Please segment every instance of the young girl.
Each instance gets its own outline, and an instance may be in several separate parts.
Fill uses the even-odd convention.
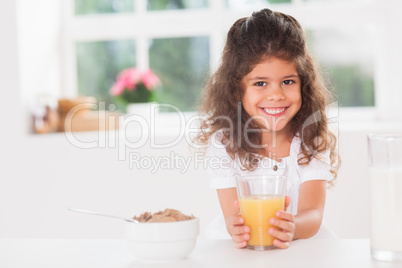
[[[235,179],[236,175],[286,174],[288,179],[285,211],[278,211],[275,218],[270,219],[270,223],[279,228],[266,230],[275,237],[274,245],[280,248],[288,248],[292,240],[312,237],[319,231],[323,217],[327,184],[332,185],[336,178],[339,158],[335,150],[336,138],[328,129],[325,109],[330,100],[330,94],[323,82],[308,51],[301,26],[293,17],[266,9],[253,13],[251,17],[238,19],[229,30],[220,66],[214,75],[209,80],[204,93],[201,111],[206,117],[201,124],[201,133],[197,139],[207,145],[207,158],[211,180],[211,187],[216,188],[223,216],[222,223],[237,248],[246,247],[250,230],[248,226],[242,225],[244,221],[240,214]],[[215,225],[215,232],[219,227],[219,220]]]

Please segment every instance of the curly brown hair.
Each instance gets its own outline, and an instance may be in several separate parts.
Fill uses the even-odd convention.
[[[258,124],[249,122],[250,118],[241,104],[244,93],[242,80],[257,64],[270,57],[274,57],[295,63],[297,71],[301,81],[301,90],[302,104],[300,109],[290,122],[292,134],[301,136],[301,153],[298,160],[298,165],[307,165],[316,155],[330,149],[330,154],[332,179],[330,185],[335,181],[340,163],[340,159],[336,150],[336,136],[328,130],[328,119],[325,113],[326,106],[330,104],[332,94],[326,87],[315,62],[308,51],[302,28],[294,17],[278,12],[274,12],[268,9],[264,9],[253,13],[251,17],[238,19],[229,30],[220,65],[217,70],[209,79],[201,99],[200,113],[207,115],[201,122],[201,132],[197,137],[197,141],[206,144],[215,132],[223,129],[223,142],[226,146],[227,153],[233,159],[238,155],[244,169],[254,170],[261,157],[261,149],[252,145],[261,144],[261,132],[255,131],[244,131],[248,122],[250,123],[248,127],[257,130],[262,128]]]

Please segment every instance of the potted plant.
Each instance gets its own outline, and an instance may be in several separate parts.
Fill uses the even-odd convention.
[[[127,106],[127,113],[130,114],[140,114],[138,115],[150,114],[151,103],[155,102],[155,89],[162,84],[161,83],[157,75],[153,73],[151,69],[141,70],[135,67],[131,67],[123,70],[117,75],[116,81],[110,89],[110,93]]]

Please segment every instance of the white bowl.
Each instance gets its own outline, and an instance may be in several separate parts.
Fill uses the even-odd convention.
[[[199,219],[196,218],[191,220],[172,222],[133,223],[127,222],[125,227],[125,237],[132,252],[139,260],[150,260],[165,261],[169,260],[182,259],[192,252],[196,244],[196,240],[199,233]]]

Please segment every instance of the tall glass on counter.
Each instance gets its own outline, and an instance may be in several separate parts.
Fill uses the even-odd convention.
[[[368,150],[370,174],[369,182],[370,188],[370,232],[371,254],[374,259],[382,261],[402,261],[402,134],[370,134],[368,137]]]

